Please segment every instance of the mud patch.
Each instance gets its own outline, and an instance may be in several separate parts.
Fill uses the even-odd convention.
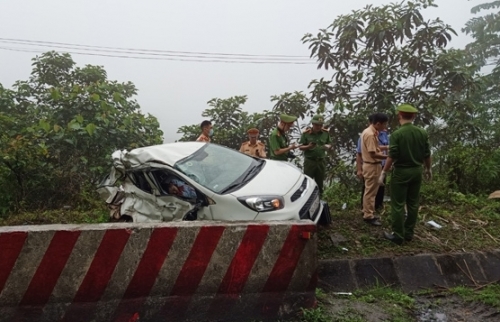
[[[438,298],[426,297],[421,297],[416,299],[416,321],[423,322],[455,322],[463,321],[465,322],[500,321],[500,310],[482,303],[472,302],[466,302],[458,296],[453,295]]]
[[[338,299],[334,299],[327,302],[323,302],[323,307],[325,312],[328,316],[332,317],[332,321],[368,321],[373,322],[390,321],[391,315],[387,313],[385,309],[376,304],[363,302],[356,300]]]
[[[412,321],[421,322],[500,322],[500,308],[476,301],[466,301],[462,297],[448,293],[409,295],[384,288],[375,291],[357,292],[351,295],[340,296],[334,293],[320,293],[318,297],[319,307],[296,321],[315,322],[385,322],[389,321],[408,322]]]

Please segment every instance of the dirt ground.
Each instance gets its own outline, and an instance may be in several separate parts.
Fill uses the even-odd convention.
[[[366,301],[349,299],[349,295],[342,298],[328,296],[319,303],[324,314],[320,320],[318,317],[317,321],[327,321],[329,317],[331,322],[388,322],[404,321],[433,322],[496,322],[500,321],[500,310],[482,303],[466,302],[459,297],[454,295],[442,296],[422,296],[420,295],[413,298],[415,301],[412,309],[405,308],[395,303],[374,301],[373,303],[367,303]]]

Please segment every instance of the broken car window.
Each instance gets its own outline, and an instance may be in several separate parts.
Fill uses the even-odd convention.
[[[223,192],[228,187],[237,184],[246,173],[253,168],[259,165],[259,162],[248,156],[227,148],[214,144],[208,144],[190,156],[176,163],[175,167],[187,176],[206,188],[217,193]]]

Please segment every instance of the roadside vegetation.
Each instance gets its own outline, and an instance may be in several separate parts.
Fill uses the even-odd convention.
[[[441,253],[496,249],[500,248],[500,199],[488,199],[488,195],[500,187],[500,1],[477,4],[462,31],[473,39],[465,48],[449,48],[450,41],[459,34],[442,20],[425,18],[427,9],[436,5],[434,0],[415,0],[378,6],[369,6],[335,18],[330,26],[304,36],[302,41],[318,64],[317,68],[330,71],[332,76],[326,79],[304,80],[310,92],[287,92],[271,96],[269,108],[258,113],[250,113],[244,110],[246,95],[210,99],[201,115],[215,123],[213,142],[238,149],[249,127],[258,127],[264,143],[282,112],[299,116],[291,134],[291,141],[297,140],[312,115],[322,113],[330,132],[334,149],[328,156],[328,186],[323,197],[330,205],[333,218],[332,228],[318,230],[320,258],[347,258],[424,253]],[[88,65],[79,68],[69,54],[48,52],[34,58],[31,76],[8,87],[0,85],[0,225],[22,225],[68,223],[100,223],[109,221],[108,210],[94,189],[111,165],[111,153],[118,149],[127,149],[163,143],[162,132],[156,117],[144,114],[136,100],[137,89],[133,83],[109,80],[104,67]],[[368,115],[376,111],[387,113],[391,118],[389,132],[397,128],[394,106],[403,102],[411,103],[420,110],[416,124],[428,130],[433,150],[433,181],[423,185],[419,218],[414,240],[399,247],[383,239],[382,232],[390,229],[390,202],[381,213],[382,227],[367,226],[362,219],[360,200],[361,184],[355,175],[355,146],[359,134],[366,125]],[[481,287],[427,290],[411,295],[389,287],[381,287],[344,294],[317,292],[318,307],[302,311],[297,322],[432,321],[435,314],[443,314],[451,320],[478,321],[498,321],[500,314],[500,284],[495,283]],[[198,124],[179,125],[180,141],[194,140],[199,134]],[[426,223],[432,220],[442,228],[436,229]],[[390,195],[390,176],[385,193]]]
[[[403,247],[397,246],[389,242],[382,237],[382,231],[390,231],[390,202],[385,202],[384,210],[379,213],[384,226],[378,227],[370,226],[363,222],[360,202],[361,184],[355,189],[349,190],[337,184],[332,186],[326,191],[325,196],[330,205],[333,216],[332,226],[328,229],[319,229],[319,258],[352,258],[359,257],[424,253],[446,253],[479,250],[498,249],[500,245],[500,200],[487,198],[488,194],[465,194],[450,186],[444,177],[436,176],[432,182],[424,184],[422,188],[420,210],[414,238],[411,242],[406,242]],[[433,221],[443,227],[437,229],[427,223]]]
[[[488,321],[497,321],[500,314],[500,284],[496,283],[477,288],[458,287],[450,289],[423,290],[419,292],[407,294],[397,289],[385,286],[362,290],[351,293],[325,293],[319,289],[316,292],[318,303],[316,308],[302,310],[297,321],[303,322],[380,322],[384,321],[397,322],[429,321],[467,321],[471,322]]]
[[[334,220],[333,229],[320,231],[320,257],[329,258],[424,252],[450,252],[498,247],[500,240],[500,205],[498,200],[486,199],[490,193],[500,189],[500,56],[497,43],[500,35],[500,2],[481,4],[472,9],[471,19],[461,31],[472,37],[472,42],[464,48],[449,48],[450,40],[459,33],[440,19],[426,19],[427,9],[436,5],[434,0],[418,0],[377,6],[369,6],[335,18],[332,24],[317,32],[307,34],[301,39],[320,69],[331,71],[331,78],[309,81],[309,92],[289,92],[271,96],[269,109],[258,113],[250,113],[244,110],[246,95],[210,99],[201,115],[215,123],[213,142],[237,149],[245,138],[248,127],[258,127],[264,142],[277,121],[277,116],[283,112],[299,116],[291,135],[292,141],[297,139],[313,114],[323,113],[335,149],[328,154],[328,180],[324,199],[330,203]],[[109,80],[103,66],[85,65],[79,68],[69,54],[49,52],[33,58],[33,70],[28,79],[16,82],[11,88],[0,86],[0,225],[64,223],[94,223],[107,221],[107,210],[95,190],[97,184],[110,169],[112,151],[162,143],[162,133],[156,117],[143,114],[135,98],[137,91],[133,83]],[[397,127],[394,106],[402,102],[410,102],[420,110],[416,124],[427,128],[433,149],[434,181],[423,185],[420,220],[414,240],[403,247],[395,247],[379,237],[384,229],[389,229],[389,203],[381,215],[384,225],[380,228],[369,227],[360,219],[360,183],[355,174],[355,145],[360,132],[366,125],[368,115],[376,110],[391,115],[389,133]],[[199,134],[198,125],[179,125],[180,141],[192,140]],[[441,225],[442,229],[433,229],[425,225],[430,219]],[[300,157],[294,160],[300,167]]]

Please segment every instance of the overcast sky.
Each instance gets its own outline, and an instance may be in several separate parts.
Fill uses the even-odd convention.
[[[315,33],[321,28],[326,28],[336,17],[369,4],[377,5],[392,2],[385,0],[246,0],[162,0],[84,0],[0,0],[0,38],[22,39],[98,46],[215,53],[265,55],[286,55],[309,56],[308,48],[299,41],[305,33]],[[104,66],[111,80],[132,81],[139,88],[138,99],[143,112],[153,114],[158,118],[164,133],[165,143],[180,138],[177,133],[178,126],[202,122],[201,112],[207,107],[206,102],[213,97],[225,98],[236,95],[248,95],[248,100],[244,108],[250,112],[258,112],[272,107],[269,96],[297,90],[307,91],[309,80],[330,75],[325,71],[317,70],[315,65],[241,64],[128,59],[72,54],[77,65],[92,64]],[[439,7],[424,11],[424,19],[439,17],[454,28],[460,34],[452,42],[453,47],[463,47],[471,40],[459,31],[471,16],[469,8],[484,1],[450,0],[436,0]],[[37,53],[29,52],[14,52],[0,49],[0,83],[9,88],[17,80],[26,80],[31,70],[31,60]],[[41,52],[52,50],[48,48],[0,43],[0,47],[29,49]]]

